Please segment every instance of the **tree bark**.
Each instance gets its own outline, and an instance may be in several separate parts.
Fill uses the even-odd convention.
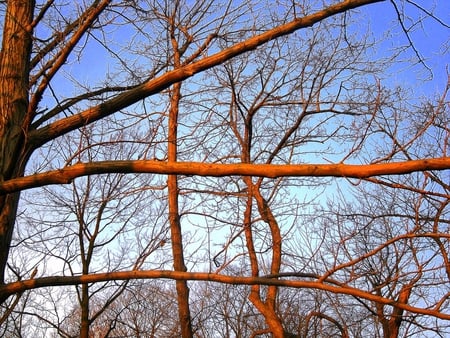
[[[89,336],[90,325],[89,314],[89,288],[88,284],[82,284],[81,287],[81,300],[80,305],[81,309],[80,314],[80,338],[88,338]]]
[[[184,260],[182,233],[178,205],[178,180],[177,175],[168,175],[168,187],[169,221],[171,232],[172,249],[174,262],[173,263],[175,271],[181,271],[185,272],[187,269]],[[181,83],[177,83],[173,87],[172,91],[171,104],[169,116],[168,154],[169,162],[177,162],[177,131],[178,109],[181,87]],[[186,281],[180,280],[176,282],[179,316],[182,338],[193,338],[192,332],[191,319],[189,305],[189,289]]]
[[[269,208],[259,191],[260,186],[253,183],[252,177],[244,176],[243,179],[247,187],[248,192],[245,212],[244,217],[244,226],[248,253],[253,277],[258,277],[260,272],[258,258],[254,246],[252,224],[253,199],[256,200],[260,216],[265,222],[269,224],[271,231],[273,247],[272,252],[271,274],[277,274],[280,272],[281,258],[281,240],[278,225]],[[269,286],[264,300],[259,285],[252,285],[249,299],[263,316],[271,334],[275,338],[284,338],[284,332],[282,322],[280,318],[276,312],[275,303],[278,287],[276,286]],[[248,113],[245,123],[245,129],[241,144],[242,149],[241,158],[242,163],[251,164],[252,134],[252,118],[255,111]],[[235,130],[236,136],[240,139],[236,128]]]
[[[169,223],[170,223],[174,270],[178,271],[187,272],[184,259],[184,251],[178,201],[179,192],[177,175],[168,175],[168,191]],[[178,141],[178,120],[179,106],[181,98],[181,82],[177,82],[172,87],[170,93],[170,101],[168,135],[168,161],[173,163],[177,162],[178,149],[177,145]],[[179,318],[182,338],[193,338],[189,301],[189,289],[186,281],[176,280],[176,286]],[[177,11],[177,4],[173,10],[169,17],[169,34],[171,43],[173,50],[173,60],[175,69],[181,68],[181,53],[175,33],[177,25],[175,18]]]
[[[79,163],[59,169],[22,177],[15,178],[4,182],[0,181],[0,194],[4,194],[52,184],[68,184],[76,178],[84,176],[108,173],[148,173],[166,175],[191,175],[221,177],[236,175],[274,178],[281,177],[330,177],[357,178],[370,180],[371,177],[385,175],[401,175],[414,172],[434,170],[450,170],[450,157],[441,157],[388,163],[355,165],[339,163],[335,164],[265,164],[243,163],[228,164],[196,162],[171,162],[148,160],[132,160],[104,161],[84,163]],[[394,188],[398,187],[407,188],[398,184],[390,184]],[[447,197],[443,193],[439,196]],[[419,188],[413,191],[420,192]]]
[[[32,23],[35,4],[34,0],[26,1],[13,0],[8,2],[5,17],[2,46],[0,54],[0,183],[10,179],[22,176],[27,158],[25,147],[25,137],[28,130],[29,122],[27,118],[29,67],[32,39]],[[5,283],[5,273],[15,220],[19,197],[19,193],[0,195],[0,283]],[[1,303],[5,299],[0,299]]]

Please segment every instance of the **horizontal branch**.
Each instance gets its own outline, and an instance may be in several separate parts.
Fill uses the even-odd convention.
[[[206,281],[237,285],[273,285],[283,287],[315,289],[330,292],[337,294],[345,294],[402,309],[413,313],[432,316],[446,320],[450,320],[450,314],[443,313],[436,309],[430,308],[421,308],[398,302],[394,300],[379,296],[363,290],[344,285],[338,286],[315,280],[290,280],[274,278],[260,277],[231,276],[218,274],[194,272],[186,272],[162,270],[147,270],[143,271],[126,271],[102,273],[74,276],[62,276],[44,277],[14,282],[0,286],[0,297],[5,298],[13,294],[20,293],[27,290],[45,287],[76,285],[80,284],[102,282],[114,280],[153,279],[165,279],[195,281]]]
[[[75,178],[89,175],[119,173],[141,173],[171,175],[211,176],[215,177],[234,176],[249,176],[273,178],[282,177],[330,177],[365,178],[382,175],[395,175],[406,174],[419,171],[436,170],[450,170],[450,157],[443,158],[433,158],[401,162],[359,165],[341,164],[295,164],[291,165],[259,164],[216,164],[196,162],[169,162],[145,160],[101,161],[97,162],[81,163],[55,170],[0,182],[0,194],[4,194],[52,184],[66,184],[72,182]]]

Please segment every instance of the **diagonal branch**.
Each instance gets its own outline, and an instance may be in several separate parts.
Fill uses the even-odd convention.
[[[299,18],[238,43],[224,50],[203,59],[168,72],[159,77],[150,79],[149,81],[131,90],[124,92],[109,100],[103,103],[88,109],[76,115],[61,119],[40,129],[30,132],[29,138],[31,147],[36,148],[52,139],[90,123],[112,114],[147,97],[160,92],[177,82],[182,81],[196,74],[221,64],[239,55],[252,50],[272,40],[292,33],[299,29],[309,27],[327,18],[352,9],[373,3],[379,2],[385,0],[346,0],[307,16]]]
[[[35,92],[31,97],[28,109],[29,122],[31,122],[36,112],[38,105],[42,99],[43,95],[51,80],[56,74],[66,61],[72,51],[94,22],[109,4],[112,0],[103,0],[100,4],[94,3],[94,5],[87,10],[85,19],[84,17],[79,27],[68,42],[52,61],[50,68],[48,70],[44,68],[45,73]]]
[[[405,25],[404,21],[400,12],[400,10],[394,0],[390,0],[394,8],[397,15],[398,21],[407,39],[409,44],[417,58],[418,58],[418,62],[421,63],[432,75],[432,71],[430,67],[426,64],[424,59],[416,47],[410,35],[409,30]]]

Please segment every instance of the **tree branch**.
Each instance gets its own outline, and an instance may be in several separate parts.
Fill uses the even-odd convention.
[[[239,55],[252,50],[274,39],[290,34],[299,29],[309,27],[331,16],[359,7],[373,3],[380,2],[386,0],[346,0],[307,16],[296,19],[286,24],[276,27],[261,34],[252,37],[215,54],[193,63],[189,64],[168,72],[159,77],[150,79],[149,81],[131,90],[124,92],[109,100],[103,103],[88,109],[76,115],[61,119],[40,129],[30,132],[29,138],[31,147],[35,148],[59,136],[112,114],[147,97],[160,92],[177,82],[179,82],[191,77],[196,74],[221,64]]]
[[[188,175],[221,177],[234,175],[245,176],[252,176],[273,178],[282,177],[328,177],[363,178],[382,175],[397,175],[429,170],[450,170],[450,157],[443,158],[433,158],[401,162],[354,165],[346,164],[296,164],[282,165],[241,163],[237,164],[218,164],[195,162],[167,162],[147,160],[99,161],[100,162],[79,163],[59,169],[0,182],[0,194],[4,194],[52,184],[68,184],[75,178],[89,175],[112,173],[141,173],[171,175]]]
[[[259,277],[253,277],[235,276],[195,272],[188,272],[164,270],[145,270],[135,271],[123,271],[91,274],[75,276],[58,276],[44,277],[14,282],[0,286],[0,298],[6,298],[10,295],[32,289],[38,288],[101,282],[116,280],[147,279],[164,279],[179,280],[206,281],[237,285],[272,285],[296,288],[314,289],[321,290],[338,294],[344,294],[354,296],[378,303],[395,307],[413,313],[431,316],[446,320],[450,320],[450,314],[443,313],[433,309],[427,308],[421,308],[413,306],[367,292],[360,289],[347,286],[336,286],[316,281],[292,280],[287,280]]]

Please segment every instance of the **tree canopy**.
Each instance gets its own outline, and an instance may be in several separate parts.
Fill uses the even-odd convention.
[[[80,2],[13,0],[0,3],[2,45],[0,58],[0,331],[3,336],[128,337],[403,337],[450,334],[450,163],[449,150],[450,128],[448,54],[448,5],[407,0],[275,1],[92,0]]]

